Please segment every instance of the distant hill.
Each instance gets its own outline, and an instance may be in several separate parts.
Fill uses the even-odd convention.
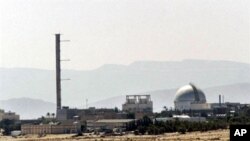
[[[4,100],[0,101],[0,109],[4,109],[6,112],[10,111],[15,112],[20,115],[20,118],[23,119],[30,119],[37,118],[43,116],[44,116],[48,113],[46,112],[55,113],[56,106],[54,103],[48,102],[41,100],[37,99],[25,98],[13,98],[15,99]]]
[[[0,107],[8,111],[9,110],[16,112],[21,115],[21,118],[25,119],[36,118],[46,114],[48,112],[52,113],[55,112],[56,107],[54,103],[47,102],[40,100],[36,99],[24,98],[15,98],[17,99],[13,99],[0,101]],[[233,102],[250,103],[250,83],[242,83],[238,84],[214,87],[203,89],[204,93],[205,92],[208,103],[218,102],[218,95],[221,94],[225,96],[225,102]],[[163,106],[167,106],[169,108],[174,106],[173,103],[175,95],[175,93],[177,89],[170,89],[168,90],[161,90],[139,93],[140,94],[150,94],[152,98],[154,107],[154,111],[157,112],[161,111],[163,108]],[[90,103],[89,106],[94,106],[100,108],[113,108],[116,106],[121,109],[122,104],[125,102],[125,95],[119,95],[121,96],[117,96],[99,101],[98,102]]]
[[[187,60],[179,62],[168,62],[146,61],[141,61],[135,62],[129,65],[105,65],[97,69],[88,71],[62,70],[62,78],[71,78],[71,81],[62,81],[62,104],[77,107],[84,107],[86,99],[91,103],[112,97],[129,94],[139,93],[144,92],[163,89],[172,89],[177,88],[190,82],[193,82],[201,88],[205,88],[240,83],[250,83],[250,65],[248,64],[226,61]],[[25,68],[0,68],[0,100],[4,100],[14,98],[25,97],[47,101],[55,103],[56,94],[55,77],[55,70],[48,70]]]

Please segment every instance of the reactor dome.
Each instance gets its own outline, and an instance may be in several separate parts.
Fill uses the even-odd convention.
[[[174,102],[175,106],[175,108],[179,110],[190,109],[191,104],[194,103],[200,103],[198,104],[206,103],[206,98],[204,92],[198,88],[193,84],[190,83],[189,85],[186,85],[182,87],[177,90]]]
[[[188,84],[190,85],[186,85],[178,89],[176,93],[175,102],[188,101],[192,102],[196,102],[205,103],[206,102],[206,98],[204,92],[192,84]]]

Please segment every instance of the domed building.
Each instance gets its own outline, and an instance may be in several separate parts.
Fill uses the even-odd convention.
[[[195,86],[196,85],[189,83],[191,84],[186,85],[182,87],[177,90],[174,102],[175,108],[176,109],[181,111],[184,110],[196,110],[207,109],[209,108],[207,103],[206,102],[206,97],[203,91]]]

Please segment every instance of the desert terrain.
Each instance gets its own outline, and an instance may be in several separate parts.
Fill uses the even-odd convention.
[[[183,141],[181,140],[188,141],[218,141],[216,140],[225,141],[229,141],[229,130],[213,130],[215,131],[199,132],[192,132],[184,134],[174,133],[167,133],[163,135],[154,135],[156,136],[148,135],[140,135],[136,136],[131,134],[132,135],[114,136],[100,136],[92,135],[76,136],[72,134],[54,135],[47,135],[43,137],[38,137],[38,135],[26,135],[17,137],[5,136],[0,136],[0,140],[3,141],[152,141]]]

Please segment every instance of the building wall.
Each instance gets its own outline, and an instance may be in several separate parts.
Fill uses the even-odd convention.
[[[165,118],[157,118],[153,121],[155,122],[156,121],[160,121],[164,122],[169,121],[174,121],[178,119],[179,121],[183,121],[198,122],[202,122],[206,121],[206,118],[204,117],[196,117],[182,118],[167,117]]]
[[[110,123],[100,122],[96,122],[94,125],[94,127],[100,127],[102,129],[108,129],[121,128],[125,128],[126,127],[126,123]]]
[[[21,128],[22,134],[59,134],[72,133],[76,133],[81,129],[80,126],[81,125],[51,125],[45,124],[47,125],[21,125]]]
[[[175,109],[182,111],[185,110],[207,110],[211,109],[211,105],[208,103],[193,103],[189,101],[181,101],[179,102],[175,102]]]
[[[78,133],[76,132],[81,130],[79,129],[81,129],[79,125],[54,125],[52,126],[51,127],[51,134],[55,134],[70,133]]]
[[[0,112],[0,121],[5,119],[14,120],[19,120],[20,118],[21,117],[13,112],[9,112],[5,113],[2,109]]]
[[[4,113],[2,112],[0,112],[0,121],[4,119],[3,118]]]
[[[108,120],[98,120],[96,121],[92,120],[88,120],[87,123],[87,128],[98,129],[111,129],[111,130],[115,128],[126,128],[126,125],[130,123],[135,122],[135,120],[131,119],[118,120],[114,119],[110,119]]]
[[[74,116],[79,116],[80,120],[83,121],[90,120],[107,119],[117,119],[126,118],[126,114],[120,113],[116,113],[114,109],[100,109],[91,108],[87,109],[63,109],[57,110],[57,119],[60,120],[60,121],[73,119]]]
[[[198,104],[194,103],[196,104],[191,104],[190,107],[191,110],[198,110],[205,109],[203,110],[207,109],[211,109],[211,105],[207,103],[201,103],[203,104],[196,103]]]
[[[21,130],[22,134],[41,134],[45,133],[47,134],[51,134],[51,125],[21,125]]]
[[[56,116],[58,120],[64,120],[73,119],[73,117],[79,113],[78,111],[80,110],[76,109],[62,108],[64,109],[61,109],[57,110],[57,115]]]
[[[20,119],[19,115],[11,114],[4,114],[3,117],[3,119],[15,120],[19,120]]]
[[[188,110],[192,107],[190,106],[191,102],[189,101],[179,101],[181,102],[177,102],[173,103],[175,104],[175,109],[178,110],[183,111],[184,110]]]
[[[144,117],[145,116],[152,117],[153,115],[153,113],[151,112],[136,112],[135,115],[135,119],[140,119]]]
[[[150,95],[127,95],[126,97],[126,101],[122,106],[122,110],[126,112],[136,113],[140,112],[147,113],[152,113],[153,111],[153,102],[151,100]]]
[[[123,104],[122,107],[123,111],[134,112],[152,112],[153,107],[152,102],[150,102],[145,104],[137,103],[133,104],[127,103]]]

